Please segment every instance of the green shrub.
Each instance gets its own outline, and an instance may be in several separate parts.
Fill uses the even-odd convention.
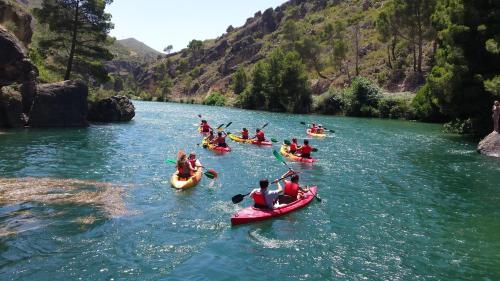
[[[385,118],[398,119],[415,119],[415,111],[411,104],[412,100],[410,96],[404,96],[400,95],[396,96],[392,95],[385,95],[379,100],[378,109],[379,113],[379,117]]]
[[[343,113],[346,106],[346,101],[345,92],[339,91],[329,91],[313,98],[313,111],[317,113],[326,114],[339,114]]]
[[[374,117],[378,117],[378,104],[381,94],[379,89],[369,80],[363,77],[356,77],[353,81],[349,90],[350,94],[347,95],[350,101],[346,106],[346,115],[351,116]]]
[[[151,94],[145,91],[142,91],[139,96],[140,99],[144,101],[152,101],[153,98]]]
[[[220,106],[224,106],[226,104],[226,100],[225,96],[218,92],[213,92],[210,94],[204,99],[203,104],[208,105]]]
[[[439,122],[445,119],[439,108],[437,104],[437,99],[433,97],[432,91],[428,84],[426,84],[419,89],[411,104],[415,111],[415,118],[422,121],[433,122]]]
[[[469,118],[465,120],[457,119],[454,120],[445,124],[444,127],[444,131],[448,133],[459,134],[470,134],[474,133],[473,128],[474,128],[474,124],[473,120]]]

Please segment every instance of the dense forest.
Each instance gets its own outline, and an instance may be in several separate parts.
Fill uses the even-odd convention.
[[[215,39],[202,41],[194,39],[181,52],[171,53],[172,48],[165,37],[165,54],[144,60],[134,59],[108,35],[113,26],[112,17],[104,8],[113,1],[59,0],[19,1],[21,5],[30,4],[27,8],[36,18],[35,32],[29,53],[39,70],[41,79],[49,82],[64,79],[82,79],[90,85],[93,98],[119,93],[143,100],[172,101],[223,105],[282,112],[336,114],[367,117],[400,118],[433,122],[448,122],[446,128],[454,132],[484,134],[490,130],[490,105],[500,96],[500,2],[493,0],[291,0],[276,8],[257,13],[241,27],[229,26],[224,34]]]

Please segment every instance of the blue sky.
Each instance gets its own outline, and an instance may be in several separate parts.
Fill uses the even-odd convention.
[[[112,21],[116,26],[111,32],[111,36],[121,39],[133,37],[160,51],[169,44],[173,45],[175,51],[186,47],[190,40],[195,39],[201,40],[215,38],[223,33],[230,24],[236,27],[244,24],[247,18],[253,16],[256,11],[263,11],[270,7],[276,7],[287,1],[284,0],[168,0],[115,0],[106,10],[112,14]]]

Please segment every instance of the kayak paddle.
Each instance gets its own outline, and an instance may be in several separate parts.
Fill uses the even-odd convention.
[[[265,123],[262,127],[262,128],[259,129],[261,130],[268,126],[269,122]]]
[[[248,196],[251,193],[246,193],[248,194],[238,194],[232,197],[232,201],[234,205],[235,204],[242,202],[240,201],[243,201],[244,197]],[[275,184],[282,180],[291,176],[297,173],[298,172],[294,172],[294,173],[289,174],[279,179],[273,181],[271,184]]]

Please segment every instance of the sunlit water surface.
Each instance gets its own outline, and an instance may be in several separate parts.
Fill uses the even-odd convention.
[[[136,118],[131,123],[94,125],[86,129],[8,131],[0,136],[0,280],[343,280],[500,280],[500,161],[476,154],[474,142],[443,134],[440,126],[410,122],[336,117],[291,115],[179,104],[136,102]],[[251,202],[247,200],[234,206],[229,199],[235,194],[248,192],[263,177],[274,179],[285,171],[285,167],[273,158],[271,149],[232,143],[233,152],[222,157],[197,146],[201,139],[193,124],[197,123],[199,113],[214,124],[234,122],[229,129],[235,131],[243,127],[254,128],[270,122],[266,130],[268,136],[281,140],[296,136],[306,138],[305,129],[299,122],[318,121],[337,132],[324,139],[310,141],[320,150],[316,155],[320,162],[312,166],[292,164],[296,170],[302,170],[302,183],[318,185],[322,203],[315,201],[304,209],[278,219],[237,227],[230,226],[230,215]],[[168,158],[174,158],[179,148],[197,152],[203,164],[219,172],[220,178],[213,183],[205,177],[200,185],[188,191],[177,191],[169,188],[169,178],[175,167],[164,162]]]

